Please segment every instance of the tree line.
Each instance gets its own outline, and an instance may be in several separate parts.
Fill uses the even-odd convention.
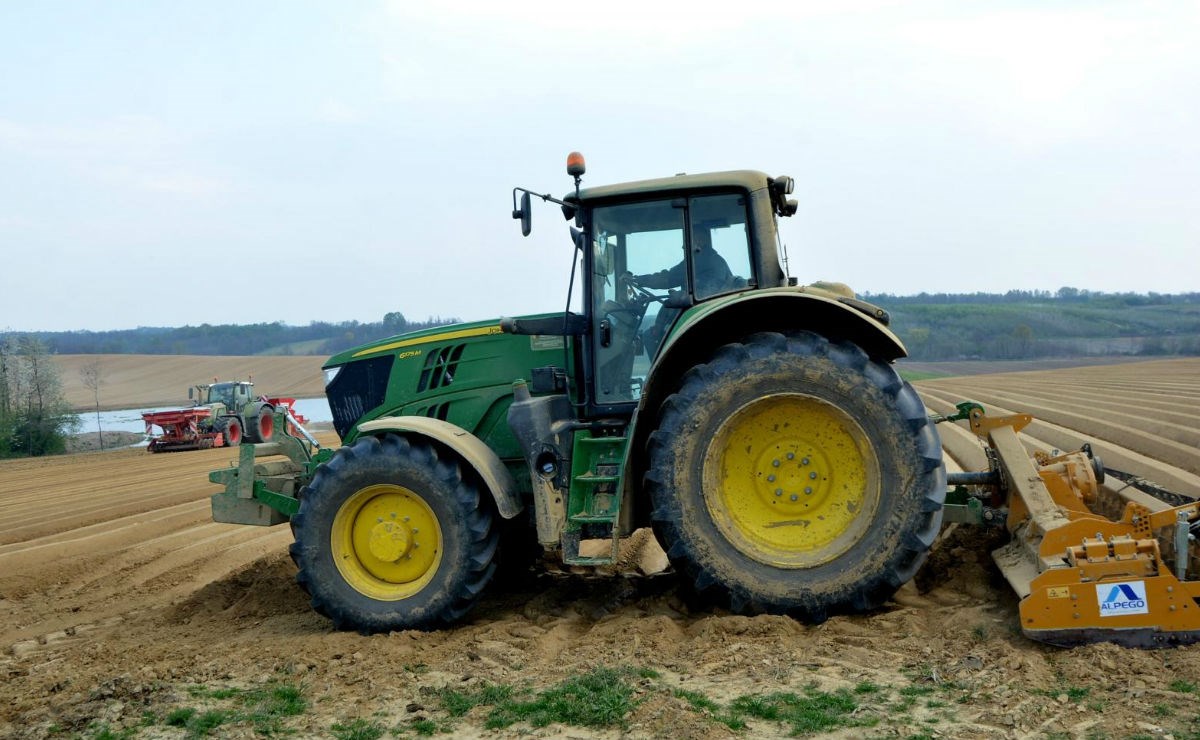
[[[314,321],[305,326],[291,326],[280,322],[239,325],[203,325],[172,328],[162,327],[140,327],[135,329],[102,331],[33,332],[15,335],[36,338],[57,354],[236,355],[277,354],[331,355],[348,348],[394,335],[457,322],[456,318],[430,317],[423,321],[408,321],[401,312],[390,312],[377,322],[348,321],[335,323]]]
[[[60,374],[44,343],[32,336],[0,336],[0,458],[47,455],[65,452],[67,437],[76,430],[78,422],[64,398]]]
[[[971,359],[986,360],[1036,359],[1045,357],[1200,355],[1200,293],[1168,294],[1101,293],[1066,287],[1055,291],[1010,291],[1004,294],[920,294],[912,297],[865,293],[862,297],[890,311],[892,329],[904,340],[913,359],[930,361]]]

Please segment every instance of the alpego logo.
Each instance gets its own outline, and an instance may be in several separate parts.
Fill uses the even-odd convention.
[[[1096,588],[1101,617],[1106,617],[1134,614],[1148,614],[1145,584],[1143,580],[1134,582],[1097,584]]]

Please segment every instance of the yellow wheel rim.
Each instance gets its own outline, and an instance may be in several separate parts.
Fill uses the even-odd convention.
[[[721,533],[737,550],[762,563],[785,568],[807,568],[829,562],[847,550],[865,534],[879,502],[879,461],[862,427],[840,408],[814,397],[796,394],[778,394],[760,398],[740,408],[722,423],[709,446],[704,461],[704,494],[708,510]]]
[[[393,484],[381,484],[362,488],[344,502],[335,515],[331,535],[331,549],[335,564],[345,581],[358,592],[373,599],[394,602],[415,595],[431,581],[439,566],[442,554],[442,537],[438,520],[424,499],[409,489]]]

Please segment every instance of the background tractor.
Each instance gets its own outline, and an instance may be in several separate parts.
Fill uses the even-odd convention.
[[[650,526],[686,588],[736,613],[780,613],[817,623],[833,613],[866,611],[881,605],[922,566],[944,520],[1008,526],[1013,538],[1001,569],[1031,606],[1022,626],[1030,636],[1064,644],[1100,639],[1152,644],[1200,638],[1200,588],[1187,578],[1188,529],[1200,516],[1200,506],[1149,506],[1102,526],[1088,519],[1102,466],[1086,451],[1031,461],[1014,438],[1021,420],[988,418],[973,404],[951,418],[931,419],[916,392],[893,368],[906,349],[888,327],[888,314],[835,282],[801,286],[781,267],[778,219],[795,214],[791,179],[748,170],[688,175],[581,189],[582,156],[567,158],[575,191],[561,199],[514,188],[513,215],[530,234],[532,197],[555,203],[573,224],[569,238],[582,270],[582,310],[469,323],[392,337],[343,352],[325,362],[326,394],[342,447],[330,451],[285,434],[274,443],[242,447],[238,464],[209,475],[226,489],[212,497],[215,520],[268,525],[290,520],[298,582],[337,627],[367,632],[448,626],[468,613],[504,561],[520,563],[532,548],[547,562],[575,569],[613,564],[622,538]],[[991,450],[989,471],[953,475],[952,501],[936,421],[966,420]],[[1105,609],[1098,599],[1145,595],[1153,576],[1153,593],[1176,594],[1181,617],[1166,621],[1156,607]],[[1150,540],[1150,522],[1172,522],[1177,566],[1171,573]]]
[[[269,398],[254,395],[252,381],[215,382],[211,384],[198,384],[188,389],[188,396],[196,405],[188,408],[149,412],[142,414],[148,435],[156,425],[163,433],[154,437],[147,448],[152,452],[175,451],[226,446],[237,447],[245,439],[250,442],[270,442],[275,434],[276,422],[274,413],[277,408],[291,409],[295,402],[293,398]]]

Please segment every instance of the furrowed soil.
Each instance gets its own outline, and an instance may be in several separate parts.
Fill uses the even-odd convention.
[[[286,525],[267,528],[212,523],[207,472],[233,462],[237,450],[222,449],[162,454],[126,449],[33,460],[0,461],[0,737],[244,737],[285,734],[303,737],[657,737],[692,738],[819,736],[991,738],[1200,737],[1200,645],[1149,652],[1106,644],[1064,650],[1029,641],[1018,630],[1017,602],[988,554],[1003,540],[965,525],[947,527],[924,568],[886,607],[868,615],[834,617],[817,626],[775,616],[742,617],[693,604],[670,573],[634,578],[632,572],[662,557],[643,532],[628,547],[621,574],[606,577],[546,576],[489,591],[466,621],[453,629],[369,636],[339,632],[309,608],[286,550],[292,538]],[[945,378],[916,384],[931,410],[944,413],[962,398],[982,402],[993,415],[1021,410],[1039,418],[1022,436],[1030,447],[1074,449],[1087,440],[1109,466],[1142,475],[1180,493],[1200,496],[1200,359]],[[526,718],[497,730],[496,696],[478,693],[498,685],[525,699],[591,674],[628,688],[630,703],[611,724],[559,723]],[[101,397],[140,398],[111,405],[153,405],[180,390],[152,385],[153,367],[146,367],[137,392],[117,387],[115,371]],[[950,467],[978,468],[982,452],[965,432],[940,425]],[[291,396],[292,388],[266,386],[273,362],[315,358],[243,358],[266,394]],[[802,721],[796,714],[745,711],[773,703],[778,707],[808,703],[825,709]],[[286,709],[262,709],[283,687],[302,699]],[[456,706],[452,699],[475,694],[480,706]],[[182,374],[180,389],[203,380]],[[325,432],[321,443],[336,446],[336,436]]]

